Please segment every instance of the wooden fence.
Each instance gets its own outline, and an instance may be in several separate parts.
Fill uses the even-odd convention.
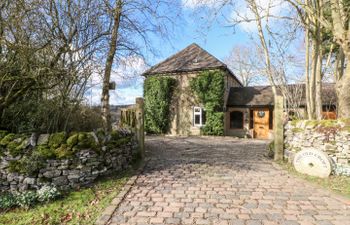
[[[123,109],[121,109],[120,116],[120,120],[118,126],[121,128],[125,128],[129,129],[135,133],[136,139],[138,142],[141,157],[144,158],[144,106],[144,102],[143,98],[136,98],[136,105],[132,107]]]

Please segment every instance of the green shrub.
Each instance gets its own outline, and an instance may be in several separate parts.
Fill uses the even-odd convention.
[[[37,197],[38,201],[42,202],[46,202],[46,203],[50,201],[54,200],[61,196],[61,194],[57,189],[56,187],[52,186],[42,186],[37,192]]]
[[[0,209],[4,210],[13,208],[14,207],[17,205],[16,198],[12,193],[4,193],[0,195]]]
[[[114,130],[110,133],[111,139],[112,140],[117,140],[122,136],[119,131]]]
[[[8,168],[10,172],[16,172],[28,175],[37,175],[37,174],[41,168],[42,169],[45,165],[45,161],[42,157],[38,152],[34,152],[29,156],[25,156],[20,159],[21,160],[10,161],[9,164],[9,168]]]
[[[195,94],[199,101],[203,104],[206,111],[206,122],[205,126],[201,128],[202,133],[206,135],[224,135],[224,114],[223,112],[225,83],[224,78],[225,74],[219,70],[214,70],[212,71],[207,71],[201,72],[198,76],[191,79],[190,82],[190,88]]]
[[[22,167],[25,174],[30,175],[37,175],[37,174],[41,168],[42,169],[45,165],[46,164],[45,159],[43,159],[41,155],[37,152],[33,152],[29,157],[26,156],[21,159]]]
[[[127,137],[129,136],[125,137],[121,137],[115,140],[110,140],[107,145],[108,149],[111,149],[125,145],[131,142],[131,137]]]
[[[144,83],[144,97],[145,101],[144,105],[145,111],[145,130],[150,133],[154,133],[158,134],[167,133],[169,129],[170,125],[170,118],[169,116],[171,101],[176,84],[176,80],[174,78],[161,76],[151,76],[146,79]]]
[[[9,172],[12,172],[25,173],[25,170],[21,160],[13,160],[15,161],[10,161],[8,167]]]
[[[26,148],[27,144],[27,139],[23,136],[15,139],[7,144],[6,148],[13,157],[15,157],[22,154],[24,149]]]
[[[60,145],[65,143],[66,139],[66,132],[58,132],[60,133],[55,133],[50,135],[48,142],[48,144],[51,149],[55,149],[59,147]]]
[[[44,159],[53,159],[55,158],[55,154],[54,150],[50,149],[47,145],[39,145],[35,147],[34,152],[36,152],[36,154],[40,157]]]
[[[98,129],[95,133],[98,139],[100,144],[103,144],[104,143],[106,138],[106,134],[104,130],[102,129]]]
[[[8,133],[8,132],[4,130],[0,130],[0,140],[2,140]]]
[[[55,150],[55,154],[57,159],[68,158],[72,156],[73,154],[72,148],[71,148],[66,144],[64,144],[62,145],[56,149]]]
[[[38,197],[36,192],[34,191],[29,191],[25,192],[16,194],[16,201],[18,206],[28,209],[29,208],[32,206],[34,206],[38,201]]]
[[[84,132],[82,132],[78,134],[78,145],[77,145],[79,149],[84,149],[88,148],[95,149],[96,147],[96,143],[94,138],[90,133]]]
[[[224,113],[222,112],[211,112],[207,111],[207,121],[205,125],[201,129],[202,133],[206,135],[216,135],[220,136],[224,135],[224,122],[223,124],[224,118]]]
[[[68,146],[68,147],[72,148],[76,145],[78,144],[78,140],[79,134],[77,133],[72,134],[67,140],[66,143]]]
[[[11,133],[9,134],[8,134],[4,137],[1,139],[0,144],[0,145],[5,146],[6,146],[16,138],[16,134]]]

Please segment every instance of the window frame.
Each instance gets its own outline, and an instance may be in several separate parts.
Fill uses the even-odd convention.
[[[193,126],[196,127],[201,127],[205,125],[205,123],[203,123],[203,114],[205,111],[205,109],[201,107],[197,106],[194,106],[193,109]],[[196,123],[196,116],[199,116],[199,124]],[[196,110],[198,110],[199,108],[199,112],[196,112]]]

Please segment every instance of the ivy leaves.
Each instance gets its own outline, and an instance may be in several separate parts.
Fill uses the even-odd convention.
[[[145,109],[145,128],[146,132],[158,134],[164,134],[169,130],[170,120],[169,110],[171,102],[172,96],[176,82],[175,78],[167,77],[162,77],[159,76],[155,77],[149,77],[145,80],[144,87]]]
[[[190,88],[195,94],[198,98],[200,102],[204,104],[205,109],[207,113],[207,118],[206,125],[202,129],[203,134],[210,135],[224,135],[224,115],[223,111],[224,97],[225,83],[224,78],[225,74],[219,70],[212,70],[210,71],[205,71],[201,72],[198,76],[191,79],[190,84]]]

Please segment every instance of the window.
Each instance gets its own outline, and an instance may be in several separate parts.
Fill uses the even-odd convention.
[[[230,128],[233,129],[243,129],[243,112],[237,111],[233,111],[231,112],[230,113]]]
[[[205,125],[206,121],[206,113],[204,109],[200,107],[194,107],[194,112],[193,110],[194,114],[193,121],[194,126],[201,126]]]

